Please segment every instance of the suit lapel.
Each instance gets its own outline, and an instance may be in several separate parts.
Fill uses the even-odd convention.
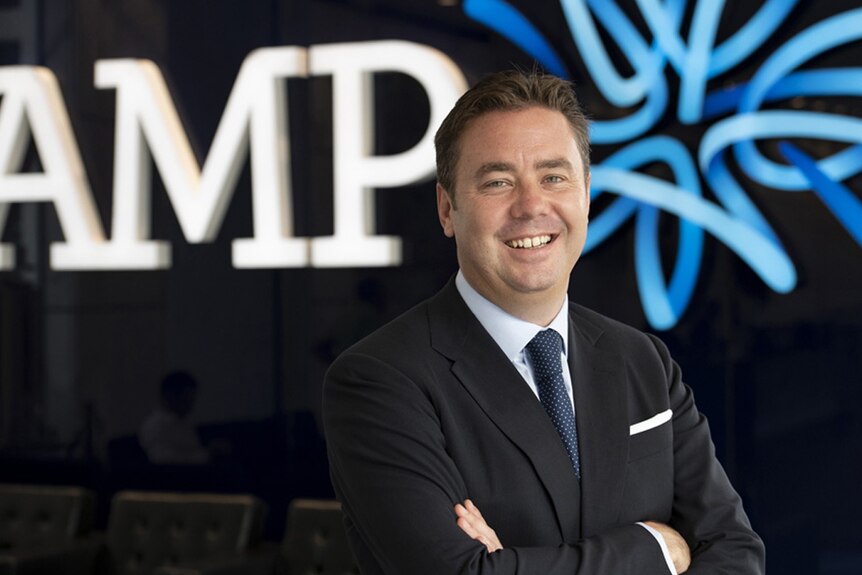
[[[451,281],[430,303],[429,320],[431,324],[432,346],[453,361],[452,372],[494,424],[516,445],[526,454],[552,499],[564,540],[572,542],[580,538],[579,517],[580,488],[573,469],[570,474],[560,471],[572,469],[568,456],[552,423],[539,402],[516,369],[466,306]]]
[[[569,351],[568,355],[574,393],[582,472],[581,483],[581,523],[584,537],[605,531],[616,524],[622,501],[628,446],[627,388],[621,357],[603,350],[598,346],[603,330],[573,310],[570,315]]]

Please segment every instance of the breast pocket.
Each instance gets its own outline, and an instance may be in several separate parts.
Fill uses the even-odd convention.
[[[669,421],[657,426],[631,435],[629,439],[629,453],[626,470],[623,503],[621,509],[621,524],[648,519],[665,522],[670,518],[674,496],[673,442],[672,423]]]
[[[657,426],[637,433],[630,436],[629,445],[629,454],[628,461],[633,462],[668,449],[671,449],[673,445],[672,425],[669,420]]]

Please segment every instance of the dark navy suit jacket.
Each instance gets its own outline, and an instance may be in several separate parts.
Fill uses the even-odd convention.
[[[681,380],[680,370],[659,340],[575,304],[570,309],[569,355],[583,474],[578,481],[563,445],[549,417],[513,365],[465,305],[451,280],[442,291],[346,351],[329,369],[324,386],[324,422],[333,483],[344,510],[349,539],[363,574],[442,575],[455,573],[666,575],[669,569],[653,536],[635,522],[653,520],[670,524],[684,536],[692,550],[691,575],[713,573],[751,574],[764,572],[764,549],[715,455],[706,420],[695,408],[691,391]],[[505,549],[491,554],[457,527],[453,505],[471,497],[498,535]],[[672,419],[631,436],[631,426],[672,409]]]

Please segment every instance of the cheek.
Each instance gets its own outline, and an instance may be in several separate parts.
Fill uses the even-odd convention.
[[[457,210],[452,210],[450,220],[455,237],[474,246],[474,251],[484,245],[484,250],[490,250],[496,241],[498,230],[502,229],[507,222],[506,207],[498,202],[491,201],[487,198],[480,199],[472,198],[468,201],[462,201]]]
[[[470,253],[473,259],[487,260],[492,252],[492,247],[493,237],[490,231],[484,226],[482,222],[471,219],[463,218],[455,224],[455,236],[458,240],[459,246]]]
[[[589,220],[589,202],[585,200],[579,200],[576,204],[568,206],[563,213],[569,227],[580,232],[585,228]]]

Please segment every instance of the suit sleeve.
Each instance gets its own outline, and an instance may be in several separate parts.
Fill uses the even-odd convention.
[[[577,575],[582,574],[646,575],[667,573],[667,567],[659,546],[648,531],[637,525],[626,525],[570,545],[525,548],[507,547],[490,555],[481,544],[470,539],[457,525],[453,506],[470,496],[454,463],[447,453],[446,443],[432,398],[420,384],[375,357],[350,351],[337,360],[327,374],[324,389],[324,421],[333,484],[344,507],[349,537],[363,573],[434,575],[459,574]]]
[[[743,509],[742,502],[717,459],[705,417],[696,410],[691,389],[683,383],[679,367],[670,357],[668,350],[657,338],[650,336],[666,370],[671,406],[673,410],[674,458],[674,505],[669,524],[685,538],[691,550],[692,562],[687,575],[702,575],[724,573],[753,575],[765,573],[765,551],[762,541],[753,530]]]

